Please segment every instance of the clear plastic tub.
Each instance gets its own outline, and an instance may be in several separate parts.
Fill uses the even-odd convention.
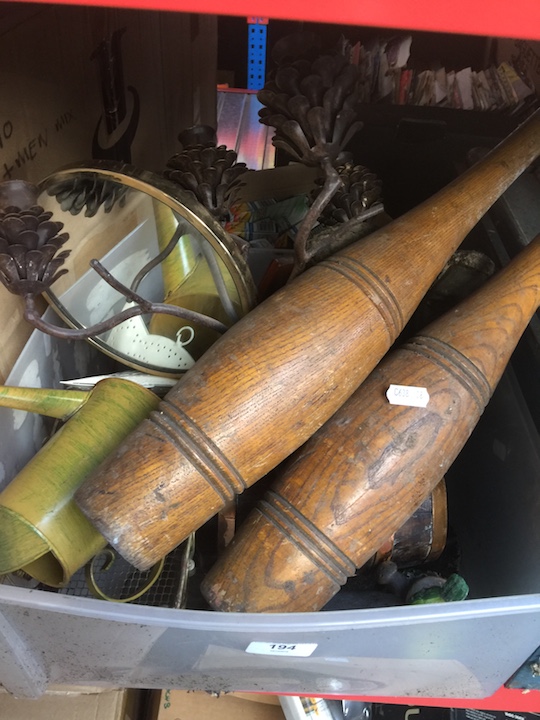
[[[199,610],[130,605],[0,584],[0,676],[6,689],[20,696],[38,696],[50,682],[133,687],[280,692],[284,693],[394,696],[485,697],[497,690],[537,647],[540,630],[539,530],[540,464],[538,436],[511,369],[505,375],[475,433],[453,467],[448,483],[451,516],[462,552],[462,571],[471,587],[471,600],[445,604],[282,615],[228,615]],[[85,342],[65,343],[34,332],[8,379],[8,384],[54,386],[62,379],[97,373],[95,352]],[[0,410],[0,452],[3,484],[36,452],[46,434],[47,421],[38,416],[5,409]]]

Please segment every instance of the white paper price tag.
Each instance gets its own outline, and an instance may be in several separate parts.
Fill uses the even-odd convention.
[[[391,384],[386,392],[386,396],[390,404],[396,405],[418,407],[424,408],[427,406],[429,399],[429,394],[426,388],[420,387]]]
[[[247,647],[245,652],[253,654],[270,655],[279,655],[303,657],[309,657],[319,645],[311,643],[303,643],[299,644],[283,643],[255,642],[251,642]]]

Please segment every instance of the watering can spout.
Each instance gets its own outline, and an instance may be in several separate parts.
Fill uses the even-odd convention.
[[[62,389],[28,388],[22,387],[0,386],[0,407],[8,407],[14,409],[37,413],[61,420],[66,420],[74,414],[88,398],[89,392]]]

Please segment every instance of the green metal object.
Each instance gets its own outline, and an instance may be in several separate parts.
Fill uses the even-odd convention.
[[[75,413],[87,399],[90,393],[83,391],[70,391],[69,395],[65,390],[0,386],[0,407],[7,407],[36,413],[65,421]]]
[[[0,405],[23,409],[68,420],[0,494],[0,575],[21,569],[45,584],[56,587],[66,585],[71,576],[106,545],[106,541],[72,501],[73,495],[86,477],[158,404],[159,398],[147,389],[127,380],[113,378],[100,381],[90,392],[11,388],[0,388]]]
[[[441,602],[451,602],[465,600],[469,592],[469,588],[465,580],[459,575],[455,573],[439,585],[433,585],[422,589],[417,592],[412,591],[408,598],[408,604],[425,604]]]

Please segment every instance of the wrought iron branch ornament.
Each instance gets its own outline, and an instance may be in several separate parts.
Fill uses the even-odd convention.
[[[260,122],[275,128],[273,143],[276,148],[284,151],[297,161],[306,165],[320,167],[323,174],[323,181],[300,227],[294,243],[295,260],[290,279],[301,273],[321,252],[321,244],[326,236],[309,237],[316,224],[336,193],[346,185],[343,174],[338,169],[351,164],[352,156],[345,150],[349,142],[364,125],[358,118],[359,87],[360,73],[358,66],[349,63],[342,53],[336,52],[331,54],[321,55],[312,61],[302,58],[280,64],[257,96],[264,107],[259,111]],[[362,208],[340,221],[345,223],[368,211],[368,206]],[[350,231],[344,228],[343,237],[348,237]],[[375,211],[369,211],[366,217],[372,217]]]
[[[62,339],[86,339],[104,333],[128,319],[143,314],[168,314],[188,320],[222,333],[228,329],[226,325],[209,316],[176,306],[149,302],[111,276],[98,260],[91,260],[90,265],[106,282],[136,305],[121,312],[106,321],[81,329],[63,328],[43,320],[36,306],[35,298],[50,288],[57,279],[69,271],[62,267],[71,250],[61,250],[69,238],[68,233],[61,233],[63,223],[52,220],[52,212],[47,212],[37,203],[38,191],[36,186],[24,181],[15,180],[0,183],[0,281],[11,292],[22,297],[25,303],[24,314],[25,320],[41,331]]]

